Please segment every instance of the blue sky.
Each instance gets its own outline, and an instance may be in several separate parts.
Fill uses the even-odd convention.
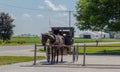
[[[13,18],[15,19],[14,23],[16,27],[14,29],[14,33],[15,35],[24,34],[28,34],[28,33],[32,34],[36,34],[40,35],[41,33],[48,32],[50,29],[50,27],[57,26],[57,27],[62,26],[60,27],[65,26],[69,26],[69,16],[68,12],[64,12],[64,11],[71,10],[75,10],[75,8],[76,2],[79,0],[0,0],[0,12],[4,12],[9,13],[12,17]],[[71,26],[75,27],[75,25],[74,25],[76,20],[75,19],[73,16],[73,12],[72,15]],[[76,34],[80,33],[79,32],[76,28]],[[50,21],[50,25],[49,23]]]

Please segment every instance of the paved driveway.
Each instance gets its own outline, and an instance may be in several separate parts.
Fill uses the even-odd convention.
[[[34,51],[33,53],[34,47],[34,45],[31,45],[27,46],[0,46],[0,56],[34,56]],[[44,53],[37,53],[38,55],[42,55],[42,56],[46,54]]]
[[[34,67],[33,62],[17,63],[18,64],[8,65],[0,66],[0,72],[120,72],[120,56],[98,55],[87,55],[86,58],[86,66],[83,67],[82,65],[83,61],[83,57],[81,54],[79,57],[79,61],[75,63],[72,63],[72,56],[68,55],[66,56],[64,56],[65,63],[61,64],[49,65],[43,65],[46,64],[46,60],[39,61],[38,60],[37,65],[35,65]],[[30,51],[34,49],[34,46],[12,46],[8,47],[10,46],[6,46],[2,47],[1,45],[0,50],[0,55],[3,56],[17,56],[15,55],[20,56],[33,56],[34,53]],[[43,53],[39,53],[39,55],[46,55]],[[94,43],[89,43],[92,44],[96,44]],[[102,43],[105,44],[109,44],[107,43]],[[100,44],[102,44],[101,42]],[[112,42],[111,44],[113,44]]]
[[[29,45],[27,46],[0,46],[0,56],[33,56],[34,52],[31,51],[34,50],[34,45]],[[120,45],[120,42],[101,42],[103,43],[99,43],[99,45],[108,44],[118,44],[119,43]],[[96,45],[96,43],[86,43],[86,45]],[[78,43],[80,44],[76,44],[78,45],[82,45],[85,43]],[[40,55],[44,55],[46,54],[40,53],[37,54]]]
[[[71,56],[67,55],[69,56],[63,56],[65,57],[65,61],[68,61],[62,64],[48,65],[43,65],[47,62],[45,60],[39,61],[37,62],[37,66],[36,64],[34,67],[33,62],[29,62],[21,63],[10,65],[0,66],[0,72],[120,72],[120,57],[118,56],[92,56],[88,55],[87,58],[86,62],[86,66],[82,66],[82,54],[79,58],[79,61],[75,63],[72,63],[72,61]]]

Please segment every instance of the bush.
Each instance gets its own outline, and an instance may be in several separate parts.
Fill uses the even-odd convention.
[[[25,41],[18,41],[17,44],[25,44],[27,42]]]
[[[6,40],[5,43],[6,44],[8,44],[12,42],[10,40]]]
[[[2,44],[2,41],[0,39],[0,44]]]

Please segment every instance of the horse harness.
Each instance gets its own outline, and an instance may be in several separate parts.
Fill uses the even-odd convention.
[[[53,35],[54,37],[53,44],[55,45],[59,45],[64,44],[64,41],[62,36],[60,35]]]

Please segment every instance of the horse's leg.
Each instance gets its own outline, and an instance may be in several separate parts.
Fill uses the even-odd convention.
[[[67,54],[70,54],[71,52],[71,47],[66,47],[67,51]]]
[[[53,47],[53,63],[55,63],[55,47]]]
[[[59,49],[58,47],[56,53],[57,51],[56,55],[57,53],[57,58],[56,63],[58,63],[59,53]]]
[[[44,46],[44,51],[46,51],[46,46]]]
[[[51,47],[51,55],[52,59],[51,57],[51,63],[53,63],[53,47]]]
[[[63,62],[63,47],[61,47],[61,62]]]
[[[54,54],[54,61],[52,62],[56,63],[55,62],[56,51],[56,47],[54,47],[53,52],[54,50],[53,56]]]
[[[49,64],[50,60],[50,47],[48,45],[47,52],[47,61]]]

